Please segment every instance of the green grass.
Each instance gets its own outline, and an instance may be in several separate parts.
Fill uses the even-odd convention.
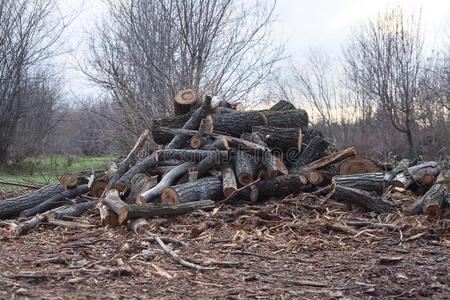
[[[94,170],[105,170],[109,162],[113,161],[114,157],[110,156],[100,157],[83,157],[63,155],[56,155],[52,156],[47,156],[28,159],[15,164],[0,167],[0,180],[41,185],[58,182],[59,176],[65,174],[69,174],[81,172],[90,172]],[[7,190],[17,189],[19,187],[8,185],[0,184],[0,189]]]

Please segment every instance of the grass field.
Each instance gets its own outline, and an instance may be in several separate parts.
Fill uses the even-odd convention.
[[[18,163],[0,167],[0,181],[4,181],[24,183],[40,185],[52,183],[58,181],[59,176],[69,173],[75,173],[83,171],[102,170],[106,169],[108,163],[114,160],[114,157],[109,156],[101,157],[84,157],[61,155],[56,155],[52,156],[49,156],[27,159]],[[0,189],[7,190],[17,189],[19,187],[4,184],[0,184]]]

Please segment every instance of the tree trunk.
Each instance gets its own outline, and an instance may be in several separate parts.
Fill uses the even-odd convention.
[[[328,146],[328,143],[324,141],[321,137],[315,136],[300,154],[296,160],[291,168],[291,172],[295,173],[296,172],[298,173],[301,168],[315,161],[323,156],[323,154]]]
[[[371,173],[384,172],[372,159],[364,157],[350,157],[343,160],[339,165],[339,175],[349,175],[354,174]]]
[[[164,189],[161,195],[161,201],[166,204],[173,203],[183,203],[209,199],[212,200],[218,200],[223,199],[223,191],[222,182],[219,178],[213,177],[206,177],[196,181],[170,187]]]
[[[281,151],[286,152],[292,149],[299,151],[301,151],[302,145],[302,130],[298,128],[285,128],[265,126],[252,126],[252,132],[255,133],[260,134],[267,145],[274,151],[274,148],[281,149]]]
[[[82,185],[75,188],[67,190],[63,192],[53,196],[45,201],[29,209],[24,210],[20,216],[27,217],[33,216],[39,213],[42,213],[61,205],[67,203],[67,199],[71,199],[76,197],[82,194],[89,192],[89,189],[87,185]]]
[[[195,211],[195,210],[210,209],[214,208],[214,201],[208,200],[201,200],[199,201],[191,202],[175,204],[153,204],[149,203],[145,204],[131,204],[126,207],[127,215],[127,219],[149,218],[181,215],[189,213]]]
[[[237,178],[239,183],[243,186],[247,185],[253,181],[257,172],[257,166],[255,162],[253,157],[246,153],[242,151],[237,151],[234,157],[234,166]]]
[[[0,202],[0,219],[3,219],[18,216],[23,210],[31,208],[35,206],[64,191],[63,187],[59,184],[55,184],[49,185],[31,193],[17,197],[4,200]]]

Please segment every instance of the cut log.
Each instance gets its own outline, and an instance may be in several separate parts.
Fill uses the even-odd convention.
[[[307,165],[306,167],[310,169],[318,169],[323,168],[332,164],[338,163],[346,158],[351,157],[356,155],[355,149],[352,147],[337,152],[317,160]]]
[[[136,234],[143,234],[148,230],[149,224],[144,218],[140,218],[136,219],[130,220],[128,222],[128,228],[134,232]]]
[[[191,111],[186,114],[177,116],[170,116],[154,119],[152,121],[152,131],[151,129],[153,139],[157,144],[162,145],[169,143],[175,135],[169,132],[164,132],[155,130],[155,128],[161,127],[174,128],[182,128],[185,123],[192,117],[193,111]]]
[[[147,191],[152,188],[158,184],[158,176],[148,176],[145,174],[138,174],[133,178],[132,182],[132,186],[130,191],[125,200],[126,200],[127,203],[141,203],[140,200],[140,196],[143,192]]]
[[[164,189],[161,195],[161,202],[166,204],[175,203],[183,203],[196,201],[208,199],[214,200],[218,200],[223,199],[223,191],[222,182],[219,178],[213,177],[206,177],[196,181],[170,187]]]
[[[223,191],[224,196],[227,198],[232,194],[236,192],[237,190],[237,185],[236,178],[233,166],[230,164],[225,164],[222,168]]]
[[[186,89],[188,90],[182,90],[177,93],[174,99],[174,111],[175,115],[180,115],[188,113],[188,112],[194,108],[197,100],[197,96],[198,96],[197,92],[191,89]]]
[[[26,221],[19,224],[15,229],[15,236],[18,236],[26,234],[28,232],[39,225],[39,224],[47,219],[47,216],[44,214],[37,214],[32,218]]]
[[[284,152],[294,149],[301,152],[302,146],[302,130],[298,128],[285,128],[265,126],[252,126],[252,132],[255,133],[260,134],[265,142],[272,150],[275,148],[281,149]]]
[[[102,200],[102,204],[103,204],[118,216],[118,223],[121,224],[127,219],[126,206],[128,205],[123,201],[121,199],[118,191],[113,189],[107,192],[106,197]]]
[[[290,102],[285,100],[280,100],[269,109],[269,110],[274,111],[280,111],[293,110],[297,108]]]
[[[36,215],[36,214],[45,212],[49,210],[67,203],[67,199],[71,199],[88,192],[89,190],[88,185],[82,185],[75,188],[67,190],[61,193],[55,195],[51,197],[45,201],[31,208],[25,210],[21,212],[21,216],[26,217],[30,217]]]
[[[178,184],[182,184],[188,182],[190,174],[195,173],[197,174],[197,178],[202,177],[208,172],[212,169],[217,166],[221,166],[225,164],[230,162],[231,158],[231,153],[226,151],[214,151],[191,168],[189,173],[185,174],[178,182]]]
[[[337,185],[335,187],[335,195],[336,199],[349,203],[358,205],[363,207],[369,210],[378,213],[382,213],[387,212],[393,207],[388,202],[383,201],[381,197],[372,193],[368,192],[358,189]]]
[[[218,138],[217,138],[209,144],[206,145],[201,149],[206,150],[226,150],[230,149],[230,147],[228,141],[224,138],[220,137]]]
[[[77,177],[71,174],[65,174],[67,175],[62,175],[60,178],[60,183],[64,188],[65,190],[73,188],[78,185],[78,181]]]
[[[100,217],[102,226],[110,225],[113,226],[119,225],[118,216],[107,207],[105,205],[101,205],[99,209]]]
[[[301,168],[317,160],[323,156],[323,154],[328,146],[328,143],[324,141],[321,137],[315,136],[300,154],[299,156],[292,165],[290,172],[294,173],[298,173]]]
[[[190,130],[199,128],[201,120],[207,116],[211,111],[211,102],[212,98],[207,95],[203,101],[201,106],[194,112],[187,122],[183,125],[182,129],[186,129]],[[176,135],[165,148],[170,149],[179,149],[184,147],[188,140],[190,136],[182,135]]]
[[[385,177],[384,173],[378,172],[380,173],[367,173],[361,174],[343,175],[335,176],[333,179],[333,184],[351,188],[365,190],[363,191],[375,192],[379,194],[383,193],[385,186]]]
[[[237,151],[234,157],[234,167],[238,181],[242,186],[247,185],[253,181],[256,175],[257,171],[257,166],[255,162],[253,157],[246,153],[242,151]]]
[[[89,195],[98,198],[100,198],[103,194],[108,184],[109,179],[105,176],[102,176],[95,179],[94,180],[90,187]]]
[[[208,116],[212,123],[215,132],[232,135],[233,136],[238,137],[245,132],[251,132],[253,126],[272,126],[286,128],[300,128],[304,131],[308,125],[308,114],[303,110],[291,110],[289,111],[250,111],[218,115],[212,115]]]
[[[96,203],[96,201],[86,201],[88,202],[84,202],[73,205],[67,208],[59,209],[49,213],[48,218],[51,219],[69,219],[75,217],[79,217],[90,209],[94,207]]]
[[[372,159],[364,157],[356,156],[358,157],[350,157],[345,159],[340,163],[339,168],[339,175],[347,175],[356,174],[369,173],[373,173],[384,172]]]
[[[25,195],[4,200],[0,202],[0,219],[3,219],[18,216],[23,210],[31,208],[47,200],[55,195],[62,193],[64,190],[60,183],[56,184],[49,185],[38,190]]]
[[[444,211],[446,203],[446,199],[448,195],[447,185],[441,184],[435,184],[428,190],[422,198],[421,203],[422,201],[422,210],[424,214],[431,218],[442,218]]]
[[[391,185],[406,189],[412,184],[416,182],[420,184],[422,180],[429,181],[429,177],[432,176],[433,180],[439,174],[440,170],[438,163],[433,161],[428,161],[430,162],[425,162],[415,166],[410,167],[406,170],[396,176],[390,183]]]
[[[262,177],[266,178],[270,178],[278,176],[282,172],[278,170],[280,161],[275,158],[270,151],[265,151],[261,153],[254,153],[258,156],[257,159],[263,166],[262,168]],[[263,140],[261,135],[257,133],[244,133],[241,135],[241,139],[249,141],[267,148],[267,144]]]
[[[205,137],[205,133],[212,133],[212,125],[209,121],[209,119],[204,118],[206,119],[202,119],[199,128],[198,133],[191,137],[190,144],[191,148],[195,149],[199,149],[206,145],[207,142],[207,138]]]
[[[163,190],[174,183],[182,176],[187,173],[190,166],[191,168],[191,163],[186,162],[176,167],[166,174],[158,184],[144,193],[140,194],[139,199],[139,203],[147,203],[159,198],[160,195]]]
[[[450,192],[450,165],[448,164],[443,164],[441,168],[441,171],[436,180],[436,183],[447,185],[447,188]]]
[[[173,216],[186,214],[197,210],[210,209],[214,208],[215,204],[214,201],[208,200],[202,200],[198,201],[176,204],[154,204],[150,203],[142,204],[131,204],[127,206],[127,217],[130,219],[146,218],[163,217]]]
[[[141,135],[136,142],[134,146],[131,150],[127,156],[122,162],[119,167],[117,171],[111,178],[108,183],[108,184],[105,189],[107,193],[123,175],[129,170],[131,166],[135,164],[136,158],[136,156],[140,148],[141,148],[145,141],[148,137],[150,133],[148,129],[146,129]]]

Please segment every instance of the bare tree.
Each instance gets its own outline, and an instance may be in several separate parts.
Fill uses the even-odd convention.
[[[53,15],[56,6],[53,0],[0,0],[0,162],[5,161],[19,122],[29,108],[27,104],[29,92],[41,79],[42,64],[53,54],[54,46],[65,27]]]
[[[351,42],[345,51],[346,69],[348,79],[352,84],[352,88],[376,100],[377,109],[385,111],[394,127],[405,135],[409,146],[409,153],[412,157],[415,152],[414,145],[415,108],[419,92],[418,86],[419,80],[419,73],[422,63],[422,49],[423,41],[421,31],[421,16],[413,14],[408,16],[399,8],[394,8],[379,16],[374,20],[362,24],[353,37]]]
[[[142,127],[150,126],[152,116],[172,113],[172,100],[178,89],[191,88],[198,89],[201,93],[207,91],[229,100],[239,99],[252,91],[264,81],[275,64],[280,58],[280,48],[272,45],[269,39],[275,1],[254,1],[244,2],[233,0],[158,0],[154,1],[138,0],[119,0],[108,2],[109,12],[98,25],[90,40],[91,55],[87,66],[84,70],[91,80],[106,90],[126,118],[124,124],[129,131],[139,134]]]

